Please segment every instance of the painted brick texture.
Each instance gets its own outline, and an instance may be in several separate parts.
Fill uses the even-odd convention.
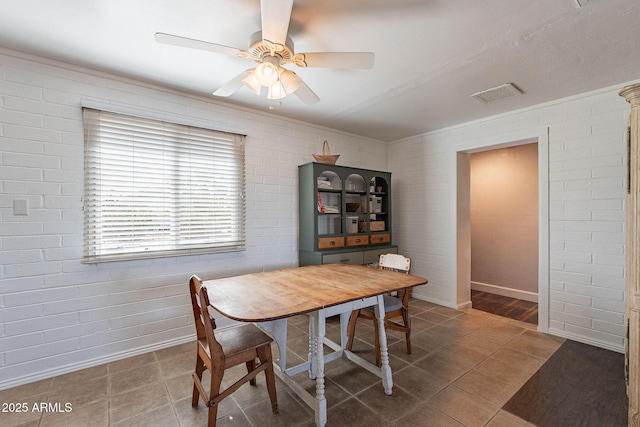
[[[548,133],[549,307],[548,332],[623,352],[625,297],[624,271],[625,267],[626,128],[628,105],[617,93],[625,84],[609,88],[532,108],[391,143],[389,154],[389,169],[394,172],[395,198],[394,228],[395,236],[403,251],[413,258],[412,271],[429,277],[429,285],[416,290],[416,295],[452,306],[456,306],[456,258],[455,177],[455,157],[457,152],[480,149]]]
[[[193,339],[193,330],[186,285],[190,274],[211,278],[297,265],[297,166],[312,160],[311,154],[320,151],[323,139],[330,140],[332,152],[342,154],[338,164],[392,171],[394,187],[394,242],[413,260],[412,271],[429,279],[429,284],[415,292],[419,297],[451,306],[456,305],[456,290],[455,171],[455,152],[533,136],[548,128],[549,162],[549,332],[609,348],[622,350],[624,306],[624,225],[626,161],[624,135],[628,105],[612,88],[533,108],[387,144],[283,118],[276,114],[244,109],[99,72],[0,50],[0,389]],[[82,229],[83,138],[80,104],[85,99],[192,118],[246,131],[247,229],[247,251],[239,253],[87,265],[81,263]],[[28,200],[29,216],[13,215],[14,200]]]
[[[275,114],[237,108],[217,102],[212,98],[200,98],[82,68],[1,50],[0,55],[0,389],[193,339],[194,333],[187,284],[191,273],[206,278],[297,266],[297,165],[313,161],[311,154],[321,152],[323,140],[330,141],[332,151],[342,154],[339,163],[365,168],[386,169],[386,144],[324,128],[282,118]],[[82,247],[83,135],[81,104],[83,99],[193,118],[222,126],[246,131],[247,231],[247,250],[236,253],[90,265],[81,264]],[[29,216],[18,216],[13,213],[13,200],[28,200]]]

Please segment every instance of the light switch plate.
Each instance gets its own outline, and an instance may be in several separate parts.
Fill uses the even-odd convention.
[[[13,202],[13,209],[14,215],[18,216],[19,215],[27,215],[29,214],[28,209],[29,211],[28,200],[26,199],[14,199]]]

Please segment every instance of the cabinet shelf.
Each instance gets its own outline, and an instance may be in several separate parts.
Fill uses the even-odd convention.
[[[299,166],[299,207],[300,265],[316,264],[330,262],[344,262],[344,256],[330,257],[331,254],[358,253],[362,256],[346,257],[352,262],[361,263],[353,260],[368,259],[380,253],[395,253],[398,249],[391,244],[391,174],[387,172],[318,163],[314,162]]]

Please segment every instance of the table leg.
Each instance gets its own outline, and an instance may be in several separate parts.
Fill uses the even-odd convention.
[[[382,381],[385,394],[391,395],[393,386],[391,369],[389,363],[389,358],[387,346],[387,342],[384,324],[384,318],[385,314],[384,305],[384,300],[382,295],[377,296],[377,305],[374,306],[374,312],[378,322],[379,338],[381,357],[381,367]]]
[[[288,323],[286,318],[270,321],[257,323],[258,326],[272,335],[278,346],[280,356],[276,363],[280,368],[281,372],[286,370],[287,330]]]
[[[350,318],[351,312],[346,312],[348,313],[341,313],[340,316],[340,324],[341,342],[340,342],[342,350],[346,349],[348,338],[347,333],[349,320]]]
[[[314,326],[316,334],[315,342],[316,370],[316,386],[315,409],[315,419],[317,427],[322,427],[326,425],[327,421],[327,404],[325,394],[324,367],[324,338],[326,331],[326,322],[324,310],[320,310],[310,315],[310,319]]]
[[[308,356],[309,368],[309,379],[316,379],[316,368],[317,364],[316,347],[315,321],[313,316],[309,314],[309,352]]]

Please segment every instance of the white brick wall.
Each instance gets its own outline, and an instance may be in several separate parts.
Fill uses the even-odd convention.
[[[624,267],[625,129],[628,104],[617,95],[617,87],[486,120],[402,140],[387,148],[386,144],[260,112],[227,106],[212,99],[192,96],[106,74],[6,51],[0,51],[0,389],[191,339],[193,333],[186,291],[187,278],[194,273],[209,278],[297,265],[297,165],[308,162],[326,138],[334,152],[342,154],[339,163],[360,167],[392,170],[394,179],[394,240],[413,260],[413,271],[430,279],[417,295],[451,306],[455,305],[455,221],[452,217],[455,152],[463,147],[491,145],[508,134],[534,132],[549,127],[550,282],[549,287],[549,332],[613,349],[622,350],[624,306]],[[246,163],[247,167],[248,247],[241,253],[88,265],[81,264],[83,143],[80,104],[81,98],[186,116],[248,131]],[[28,199],[30,216],[13,216],[13,200]]]
[[[456,305],[456,230],[454,182],[455,153],[471,147],[485,147],[504,142],[510,133],[536,137],[541,129],[548,128],[549,167],[549,332],[623,352],[625,296],[624,289],[625,241],[626,153],[625,133],[629,106],[617,93],[621,85],[525,110],[417,136],[393,143],[389,151],[389,168],[394,174],[394,231],[400,250],[413,258],[412,270],[429,278],[429,284],[416,292],[420,297],[452,306]]]
[[[386,144],[256,111],[232,107],[208,98],[191,96],[118,77],[3,50],[0,59],[0,389],[191,339],[194,334],[186,283],[192,273],[209,278],[297,265],[297,165],[312,161],[312,153],[321,152],[322,141],[329,140],[333,152],[342,154],[338,163],[377,169],[386,169]],[[81,263],[82,245],[83,132],[80,106],[83,99],[185,116],[247,131],[246,161],[247,195],[247,250],[241,253],[193,256],[168,259],[86,265]],[[13,202],[17,199],[28,199],[29,216],[13,216]]]

